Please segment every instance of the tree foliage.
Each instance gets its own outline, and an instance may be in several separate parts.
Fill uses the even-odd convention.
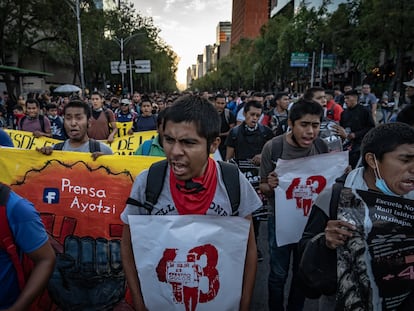
[[[177,57],[173,50],[159,37],[160,30],[154,23],[151,17],[143,17],[135,11],[133,4],[123,1],[120,9],[105,11],[96,8],[93,0],[80,0],[83,56],[86,86],[90,88],[103,89],[108,81],[119,83],[120,79],[119,75],[110,75],[110,61],[120,60],[120,49],[114,38],[126,38],[134,36],[124,48],[125,60],[147,59],[151,61],[152,71],[143,78],[134,73],[135,83],[143,80],[148,82],[142,84],[142,91],[152,91],[155,87],[167,91],[176,90],[175,74],[177,69]],[[22,66],[22,61],[31,54],[33,50],[40,51],[45,60],[72,67],[74,74],[72,84],[79,80],[79,60],[77,26],[76,17],[74,13],[75,0],[2,0],[0,4],[0,64]],[[5,79],[10,93],[16,85],[11,76]],[[125,81],[130,81],[127,74]]]
[[[319,72],[319,61],[321,50],[326,54],[334,54],[336,58],[336,71],[331,70],[328,75],[325,70],[322,82],[324,86],[332,87],[334,83],[348,83],[359,84],[366,81],[382,88],[399,89],[402,79],[408,79],[409,65],[403,56],[413,49],[414,39],[412,32],[414,21],[414,2],[410,0],[355,0],[341,3],[333,13],[328,11],[329,0],[325,0],[320,8],[301,6],[293,15],[293,6],[272,18],[262,28],[260,36],[250,42],[250,48],[246,49],[243,41],[232,48],[230,55],[220,60],[213,81],[220,81],[225,77],[242,83],[231,84],[232,88],[275,90],[291,87],[294,81],[305,87],[309,85],[311,70],[310,62],[308,68],[290,68],[291,53],[298,52],[315,53],[315,71]],[[192,84],[198,86],[202,85],[207,89],[211,89],[212,85],[206,82],[213,79],[204,77]],[[222,88],[228,88],[228,84],[223,83]]]

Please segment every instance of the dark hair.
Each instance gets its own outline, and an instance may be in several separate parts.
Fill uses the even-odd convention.
[[[26,106],[27,108],[27,104],[34,104],[32,103],[36,104],[37,107],[40,108],[40,103],[38,102],[39,101],[33,98],[30,98],[26,100]]]
[[[214,100],[218,99],[219,98],[224,98],[225,100],[225,98],[224,94],[219,93],[215,96]]]
[[[23,112],[24,111],[22,106],[16,104],[16,105],[13,106],[12,110],[17,110]]]
[[[91,93],[91,97],[93,95],[97,95],[102,99],[104,99],[103,95],[99,92],[97,91],[95,91]]]
[[[166,108],[158,112],[157,119],[157,128],[161,125],[164,119],[166,114],[170,107],[166,107]]]
[[[344,96],[357,96],[358,98],[359,94],[358,91],[353,89],[351,90],[350,90],[344,93]]]
[[[304,100],[306,99],[300,99],[299,101],[293,104],[289,112],[289,119],[293,125],[295,121],[301,118],[305,115],[307,114],[320,116],[320,121],[322,121],[323,115],[323,110],[322,106],[318,103],[314,101]]]
[[[206,138],[208,151],[209,151],[210,146],[219,135],[220,131],[221,121],[220,117],[215,107],[205,98],[195,95],[185,95],[177,99],[169,109],[165,115],[164,119],[163,130],[165,130],[166,124],[169,121],[176,123],[188,122],[189,123],[194,122],[197,129],[197,134],[201,137]]]
[[[401,122],[407,124],[411,126],[414,126],[414,105],[408,105],[400,111],[397,116],[396,119],[397,122]]]
[[[152,102],[149,96],[145,94],[146,95],[141,95],[141,104],[144,102],[150,102],[148,103],[152,104]]]
[[[263,111],[263,107],[261,103],[257,101],[253,100],[252,100],[248,102],[247,102],[244,107],[244,113],[247,113],[252,107],[260,109]]]
[[[275,97],[275,99],[274,97],[275,101],[279,100],[280,99],[284,96],[288,96],[290,95],[286,92],[278,92]]]
[[[56,109],[58,108],[56,104],[54,103],[50,103],[46,105],[46,110],[49,111],[51,109]]]
[[[65,114],[67,109],[70,108],[83,108],[88,120],[90,119],[91,115],[91,110],[88,104],[82,101],[78,100],[73,100],[68,103],[68,104],[64,106],[63,111],[63,117]]]
[[[250,96],[255,97],[265,97],[263,93],[261,92],[255,92]]]
[[[304,99],[309,101],[313,100],[314,93],[319,92],[324,92],[325,90],[324,88],[320,87],[311,87],[306,90],[303,96]]]
[[[373,153],[378,161],[382,160],[385,154],[393,151],[399,146],[405,144],[414,144],[414,128],[405,123],[398,122],[392,123],[382,124],[370,130],[364,137],[362,141],[361,148],[362,163],[364,167],[368,166],[364,156],[368,153]]]

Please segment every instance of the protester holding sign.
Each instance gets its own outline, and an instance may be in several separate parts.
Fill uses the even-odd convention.
[[[159,258],[146,258],[147,253],[133,254],[129,222],[131,215],[189,215],[206,215],[202,217],[208,219],[213,216],[229,216],[233,214],[248,219],[251,224],[251,214],[261,206],[261,202],[253,188],[235,166],[225,163],[217,163],[208,155],[216,151],[220,142],[220,119],[215,107],[205,99],[197,96],[186,96],[179,99],[169,108],[164,120],[164,148],[168,162],[162,182],[162,187],[156,202],[148,205],[149,197],[146,193],[146,188],[152,184],[147,184],[152,167],[138,175],[135,180],[127,206],[121,215],[124,225],[121,249],[124,270],[131,293],[135,310],[146,310],[150,302],[142,295],[147,284],[142,281],[145,271],[137,271],[136,262],[144,260],[150,262],[153,271]],[[241,289],[241,300],[227,310],[248,310],[255,280],[257,253],[252,225],[246,230],[247,253],[235,253],[232,257],[242,258],[246,257],[242,284],[236,283],[225,290],[237,288]],[[207,261],[202,264],[207,275],[207,294],[197,289],[192,299],[199,294],[199,300],[192,301],[202,307],[202,303],[213,303],[223,289],[218,290],[217,258],[222,258],[220,253],[213,253],[214,246],[211,240],[206,240],[203,248],[206,253]],[[199,283],[198,269],[187,257],[183,262],[167,261],[161,266],[177,271],[177,265],[194,272],[194,276],[189,275],[184,279],[193,280],[193,286],[184,281],[183,275],[174,276],[172,271],[168,278],[170,281],[192,287]],[[232,207],[232,199],[225,183],[224,167],[230,168],[237,176],[232,182],[236,184],[238,175],[239,183],[238,205]],[[164,301],[168,304],[164,309],[174,310],[174,304],[182,301],[180,295],[173,296],[171,291],[164,295],[161,289],[155,295],[158,303]],[[240,243],[230,239],[220,230],[215,231],[215,236],[231,245]],[[210,229],[197,222],[193,224],[197,231],[206,233]],[[163,243],[166,237],[162,238],[154,233],[153,238],[158,244]],[[175,258],[175,251],[170,249],[164,256]],[[213,221],[221,228],[220,218],[213,217]],[[174,294],[178,291],[177,285],[173,287]],[[219,282],[229,281],[231,276]],[[152,216],[144,216],[153,221]],[[222,299],[232,298],[225,295]],[[231,266],[233,262],[226,262]],[[169,236],[174,233],[169,231]],[[186,219],[182,216],[178,219]],[[196,260],[200,260],[199,254]]]
[[[75,100],[70,102],[65,106],[63,111],[64,119],[64,126],[66,134],[69,138],[63,142],[56,144],[53,147],[47,146],[35,149],[44,154],[50,155],[53,150],[73,151],[80,152],[88,152],[92,153],[92,157],[95,159],[100,156],[106,154],[113,154],[112,149],[107,145],[101,142],[96,141],[88,136],[88,130],[90,123],[91,112],[89,106],[84,102]]]
[[[324,141],[318,136],[323,115],[323,109],[319,103],[312,101],[300,100],[292,106],[289,115],[288,124],[291,129],[288,133],[275,137],[265,145],[262,152],[260,168],[260,190],[268,197],[270,206],[275,206],[275,188],[279,185],[279,180],[275,171],[276,163],[279,158],[286,160],[308,157],[309,156],[328,152],[328,147]],[[304,302],[304,296],[300,291],[296,282],[297,260],[296,252],[297,244],[295,243],[282,246],[278,246],[276,242],[275,225],[275,217],[271,215],[268,222],[268,237],[270,257],[270,270],[268,282],[269,294],[269,310],[284,310],[284,289],[288,274],[290,265],[290,258],[293,253],[293,279],[290,291],[288,306],[294,310],[302,310]]]
[[[234,159],[238,162],[240,160],[247,160],[257,167],[260,165],[261,153],[264,144],[274,136],[270,128],[261,124],[258,122],[263,112],[263,104],[257,101],[249,101],[244,107],[244,112],[243,112],[245,119],[241,124],[234,127],[230,130],[225,143],[227,147],[226,156],[226,160]],[[259,233],[260,221],[254,216],[253,221],[255,235],[257,239]],[[258,251],[258,261],[263,261],[263,256],[259,248]]]
[[[21,118],[18,124],[18,129],[24,131],[32,132],[35,137],[39,137],[43,136],[48,137],[52,137],[51,131],[51,127],[49,119],[45,116],[40,113],[41,109],[40,108],[40,103],[35,99],[31,98],[26,101],[26,115]]]
[[[371,245],[365,241],[375,226],[381,225],[388,235],[397,229],[396,215],[402,215],[400,211],[393,212],[393,208],[385,209],[380,206],[385,194],[389,203],[388,207],[397,206],[392,200],[414,199],[414,129],[406,124],[398,123],[388,123],[371,130],[363,139],[361,149],[362,167],[355,169],[348,174],[343,185],[338,183],[322,192],[315,203],[299,245],[299,251],[301,255],[300,274],[307,289],[307,295],[314,298],[323,295],[336,295],[338,310],[356,310],[356,306],[360,306],[361,310],[378,310],[382,308],[375,302],[384,289],[370,277],[376,274],[370,262],[376,255],[365,256],[367,250],[372,251]],[[383,307],[382,310],[413,310],[413,296],[409,291],[396,297],[383,298],[383,303],[387,303],[387,299],[395,303],[391,309]],[[322,296],[320,303],[320,310],[335,310],[335,298]],[[351,211],[363,210],[354,220],[342,213],[337,212],[346,208]],[[401,256],[398,261],[413,265],[409,259],[413,254],[411,249],[411,255]],[[391,286],[394,290],[400,288],[407,281],[399,280]],[[374,215],[366,197],[374,197]],[[393,253],[390,243],[381,245],[389,247],[385,250],[389,254]],[[383,211],[391,211],[392,216],[380,216]],[[389,274],[394,265],[390,262],[387,266]],[[395,251],[401,254],[405,250],[400,248]],[[408,285],[412,289],[412,276]],[[412,225],[408,228],[413,236]],[[338,264],[338,288],[337,285],[337,266]],[[400,240],[405,238],[400,236],[395,238]],[[380,250],[377,246],[375,250],[378,254]],[[387,279],[395,278],[390,274]],[[384,256],[385,264],[389,261]],[[405,207],[410,205],[405,201]],[[344,262],[344,256],[349,258]],[[397,233],[404,233],[398,229]],[[382,233],[383,239],[387,235]],[[383,280],[388,281],[385,276]]]

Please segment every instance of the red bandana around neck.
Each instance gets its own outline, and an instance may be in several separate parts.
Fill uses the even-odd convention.
[[[209,157],[207,166],[204,175],[193,179],[189,181],[185,181],[177,180],[170,167],[170,186],[172,198],[179,214],[184,215],[195,214],[204,215],[210,206],[216,191],[217,183],[217,172],[214,160]]]

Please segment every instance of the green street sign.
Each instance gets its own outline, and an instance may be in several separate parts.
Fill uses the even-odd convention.
[[[324,54],[324,56],[322,66],[324,68],[334,68],[336,64],[336,55],[332,54]]]
[[[292,67],[306,67],[308,66],[309,58],[309,53],[305,53],[296,52],[292,53],[291,52],[291,56],[290,65]]]

